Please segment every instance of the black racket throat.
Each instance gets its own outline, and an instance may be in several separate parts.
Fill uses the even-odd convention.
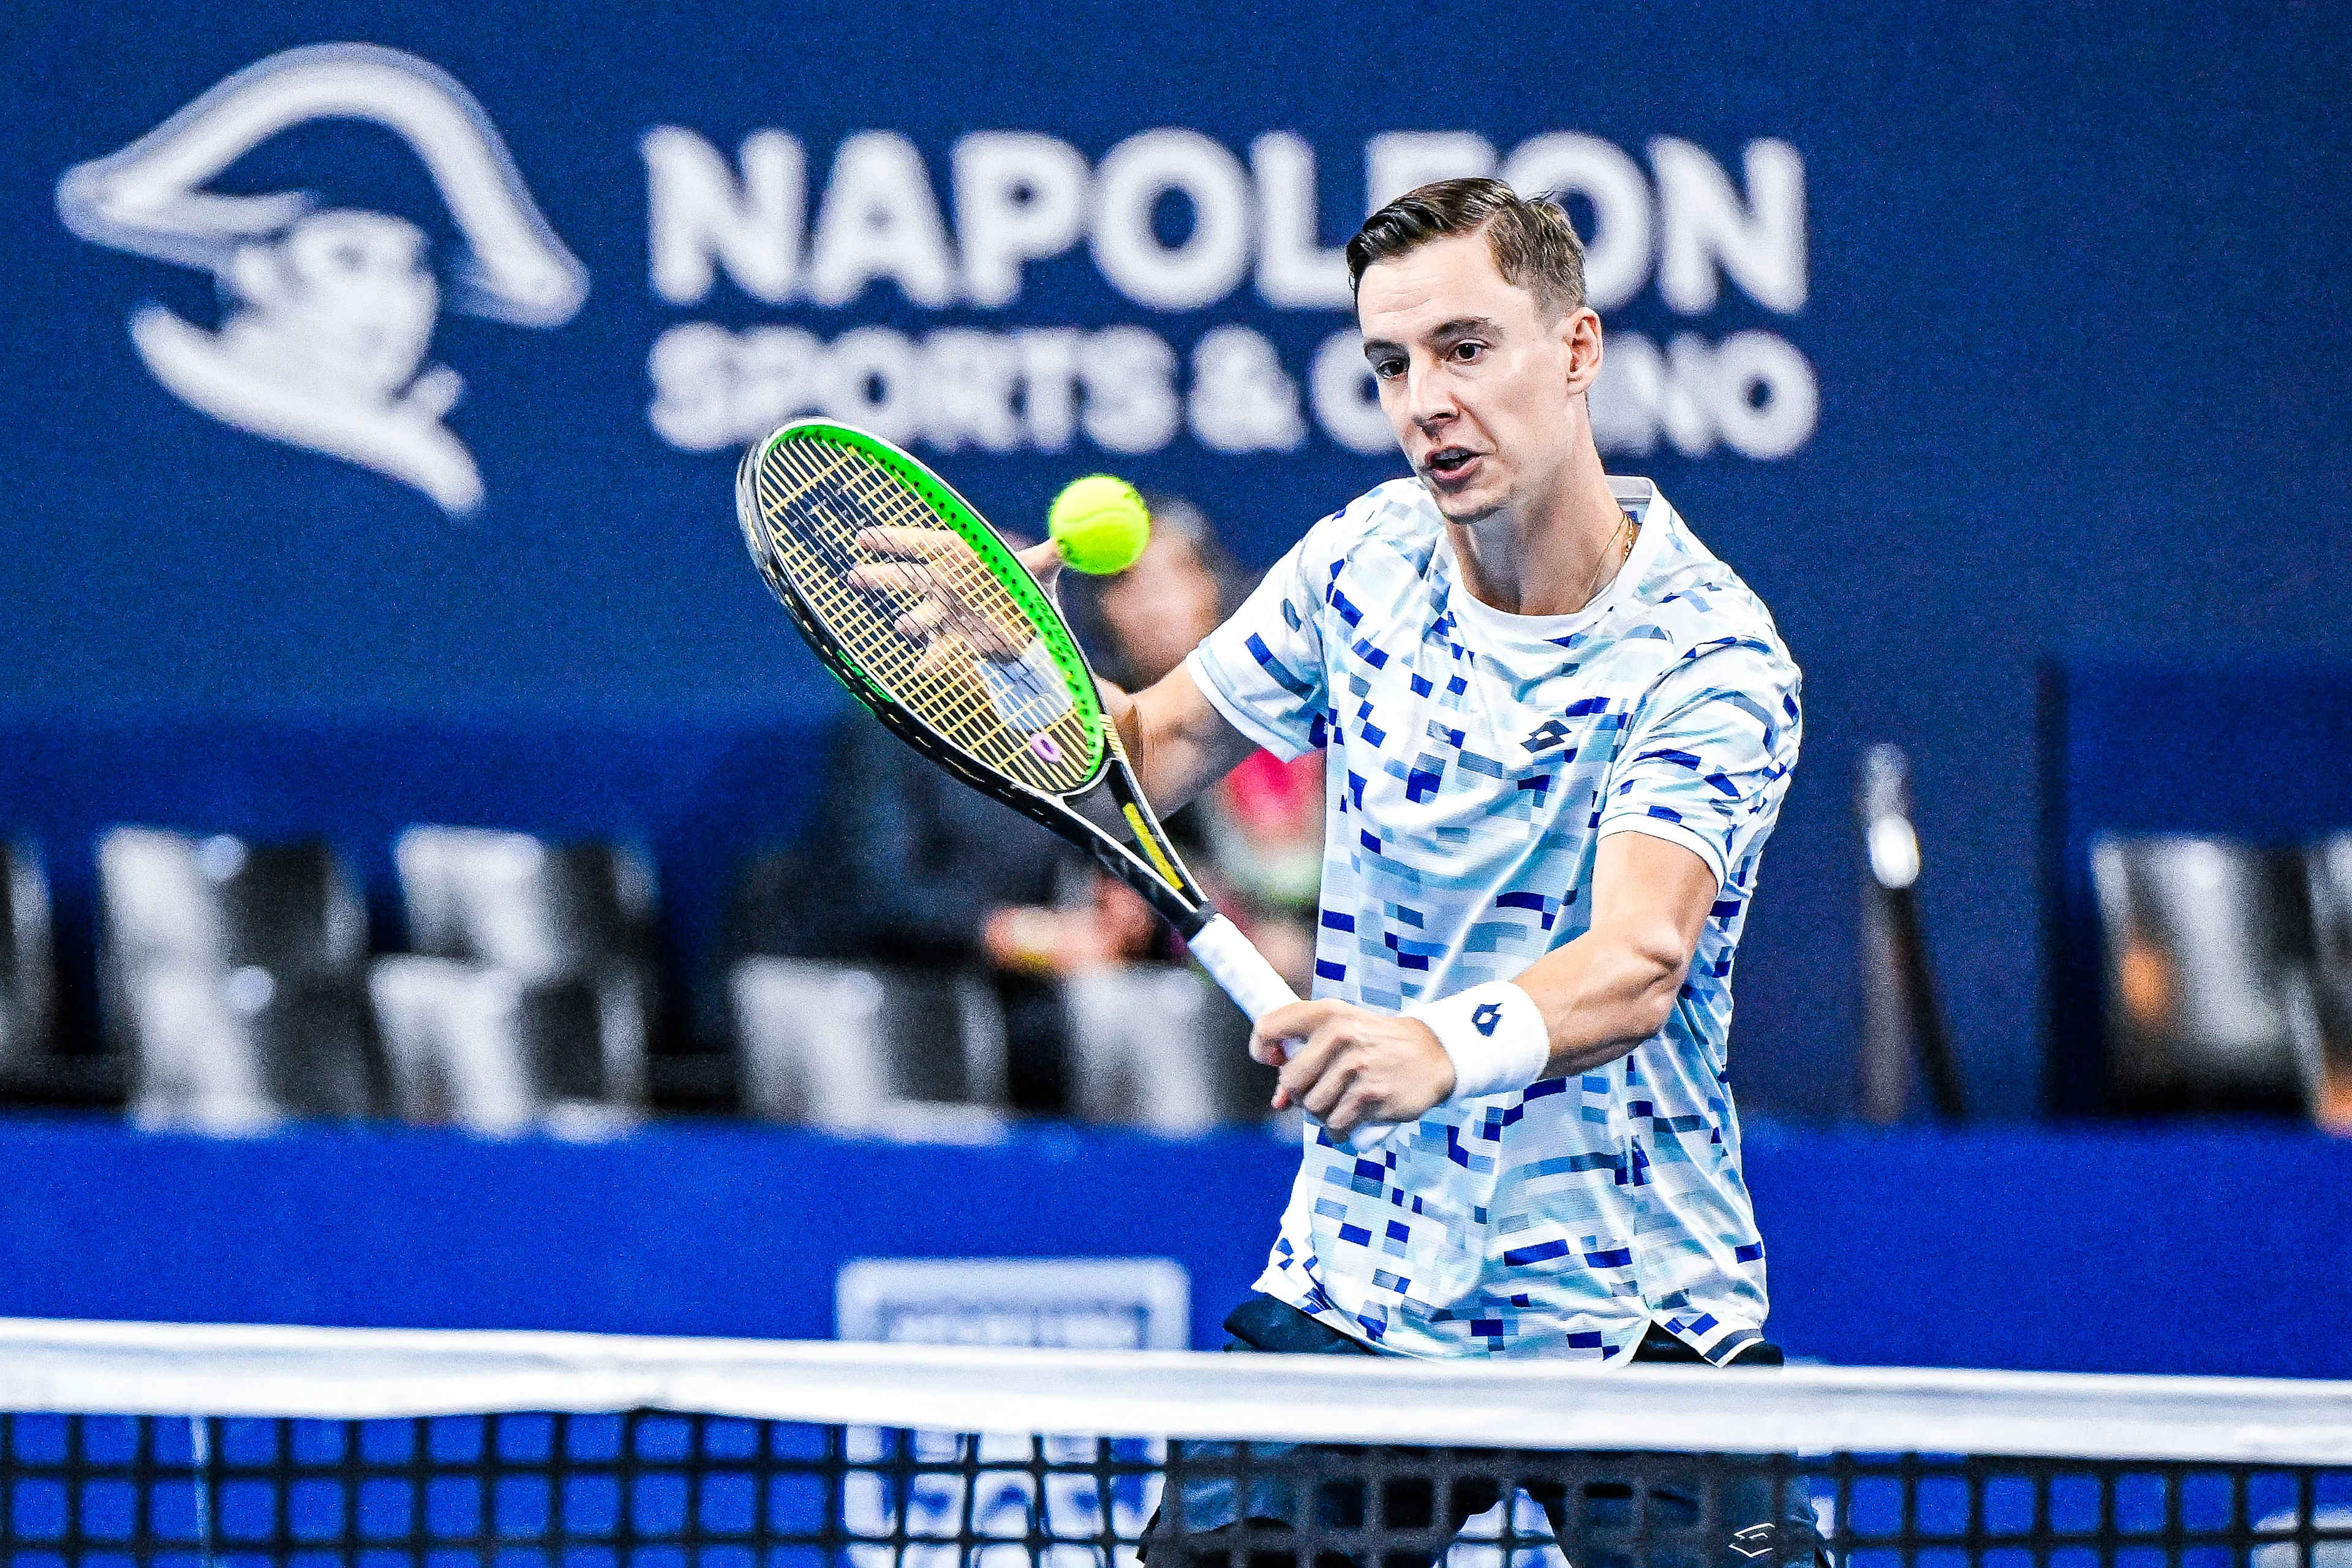
[[[1219,912],[1190,873],[1141,792],[1122,750],[1112,744],[1101,776],[1090,786],[1062,801],[1070,815],[1026,813],[1087,851],[1102,868],[1140,894],[1184,937],[1189,939]]]
[[[1110,746],[1101,773],[1091,784],[1065,795],[1035,791],[973,767],[912,721],[876,704],[874,710],[897,734],[974,788],[1013,807],[1088,855],[1099,868],[1137,892],[1186,940],[1193,936],[1220,912],[1189,871],[1144,795],[1122,751]]]

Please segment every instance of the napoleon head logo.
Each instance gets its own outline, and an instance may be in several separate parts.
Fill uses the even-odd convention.
[[[485,492],[471,454],[443,422],[461,386],[455,371],[425,363],[443,297],[420,229],[399,216],[351,209],[321,209],[304,193],[224,195],[203,186],[270,136],[305,121],[339,117],[375,122],[403,137],[428,170],[465,242],[447,291],[453,309],[541,329],[569,321],[585,295],[588,276],[541,216],[495,129],[465,88],[425,60],[384,47],[336,43],[297,48],[257,62],[218,84],[126,149],[68,171],[58,189],[59,214],[74,234],[100,244],[212,271],[224,295],[224,321],[216,331],[191,323],[158,304],[142,305],[130,319],[131,337],[148,369],[173,394],[215,418],[262,436],[365,466],[421,489],[454,516],[476,510]]]

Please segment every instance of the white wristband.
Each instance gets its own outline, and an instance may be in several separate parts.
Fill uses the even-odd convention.
[[[1538,1009],[1528,993],[1508,981],[1485,983],[1442,1000],[1408,1008],[1404,1014],[1429,1026],[1453,1061],[1456,1081],[1447,1104],[1524,1089],[1543,1076],[1549,1058],[1549,1035]]]

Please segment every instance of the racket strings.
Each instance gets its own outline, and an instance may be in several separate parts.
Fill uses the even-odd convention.
[[[859,506],[872,510],[878,525],[919,529],[940,536],[950,551],[920,561],[919,568],[945,584],[952,597],[966,609],[966,620],[940,628],[943,632],[967,630],[974,618],[1013,650],[1035,646],[1036,634],[976,555],[952,531],[940,529],[936,517],[882,472],[858,465],[847,475],[846,485],[855,493],[840,512],[850,516]],[[984,667],[993,660],[969,644],[943,635],[920,643],[898,632],[896,616],[888,618],[901,643],[919,650],[910,688],[945,703],[970,700],[973,689],[964,677],[979,676],[982,689],[990,686]],[[866,552],[854,544],[861,527],[845,530],[852,550],[846,558],[829,552],[830,563],[845,572],[867,562],[900,560]]]
[[[950,743],[983,765],[1028,786],[1057,794],[1078,789],[1093,778],[1100,744],[1065,690],[1061,710],[1030,700],[1006,710],[1004,667],[1035,667],[1040,631],[976,551],[896,475],[856,452],[815,438],[777,442],[756,466],[755,489],[767,542],[766,564],[787,579],[802,601],[865,677]],[[907,607],[849,584],[852,572],[874,563],[919,567],[932,575],[963,613],[924,637],[909,637],[897,626]],[[920,563],[874,552],[856,542],[860,532],[875,526],[917,529],[940,536],[944,549]],[[992,632],[1011,652],[992,659],[965,639],[983,627]],[[993,688],[982,665],[998,666]]]

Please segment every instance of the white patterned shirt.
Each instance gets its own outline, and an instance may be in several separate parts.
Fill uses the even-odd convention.
[[[1767,1310],[1764,1255],[1745,1184],[1726,1060],[1734,951],[1800,742],[1799,675],[1763,604],[1694,536],[1646,479],[1612,479],[1619,502],[1641,525],[1629,559],[1596,601],[1573,616],[1532,617],[1497,612],[1463,589],[1440,513],[1418,480],[1383,483],[1313,528],[1186,665],[1211,703],[1244,734],[1284,757],[1328,747],[1327,823],[1315,992],[1385,1013],[1519,973],[1587,930],[1598,841],[1631,830],[1685,847],[1715,871],[1719,889],[1675,1007],[1660,1032],[1606,1067],[1433,1110],[1372,1157],[1336,1147],[1310,1121],[1301,1165],[1259,1289],[1389,1352],[1430,1356],[1494,1353],[1628,1362],[1652,1320],[1716,1362],[1759,1337]]]

